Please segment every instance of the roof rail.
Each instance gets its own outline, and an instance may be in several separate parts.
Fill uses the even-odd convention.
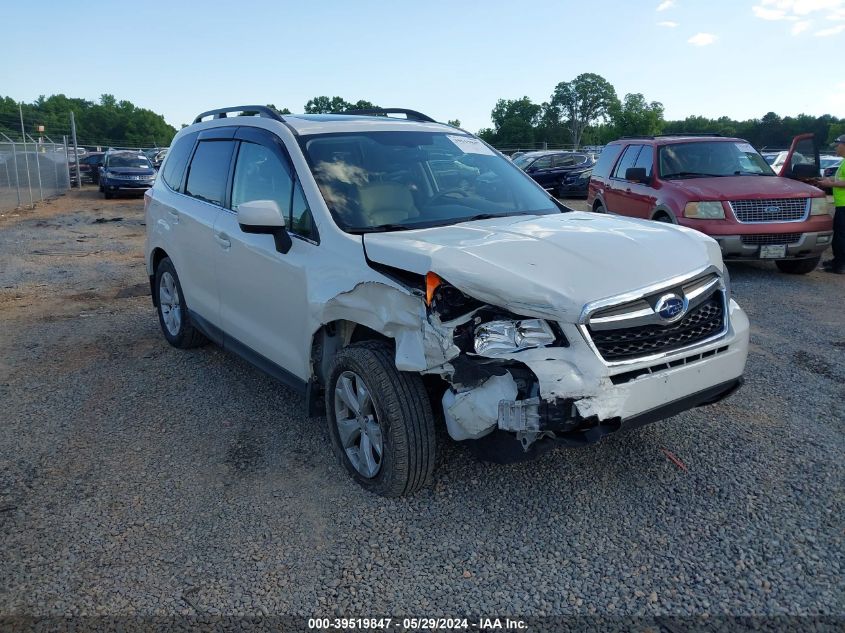
[[[405,114],[407,120],[436,123],[436,121],[430,117],[415,110],[400,108],[373,108],[369,109],[348,110],[341,112],[335,112],[331,114],[358,115],[369,115],[386,116],[389,114]]]
[[[663,133],[654,136],[657,137],[674,137],[678,136],[693,137],[722,137],[723,135],[719,133],[697,133],[679,132],[674,133]]]
[[[653,135],[639,135],[623,136],[619,139],[650,139],[672,137],[722,137],[722,134],[718,133],[694,133],[679,132],[675,133],[664,133]]]
[[[278,112],[267,106],[261,105],[244,105],[217,109],[207,111],[200,114],[194,119],[193,123],[197,123],[201,122],[203,118],[211,116],[215,119],[227,118],[227,113],[234,112],[240,112],[248,116],[254,114],[263,117],[274,119],[279,121],[283,121],[282,117]]]

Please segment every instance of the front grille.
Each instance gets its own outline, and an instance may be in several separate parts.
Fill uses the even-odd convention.
[[[808,212],[809,198],[788,198],[786,199],[760,199],[738,200],[729,203],[738,221],[742,223],[762,223],[799,221],[804,219]]]
[[[601,356],[607,361],[620,361],[672,351],[703,341],[724,331],[724,305],[721,291],[716,291],[706,300],[694,308],[679,322],[668,325],[650,325],[608,330],[595,330],[588,328],[593,341]]]
[[[740,236],[742,243],[748,245],[760,245],[783,244],[794,244],[801,240],[801,233],[784,233],[782,234],[769,234],[747,235]]]

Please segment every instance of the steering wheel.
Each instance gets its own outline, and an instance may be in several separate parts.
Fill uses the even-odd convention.
[[[452,188],[443,190],[434,195],[426,204],[429,205],[435,204],[441,200],[454,195],[458,197],[466,198],[470,196],[467,192],[460,188]]]

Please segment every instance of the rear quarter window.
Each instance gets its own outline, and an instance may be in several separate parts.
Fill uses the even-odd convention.
[[[180,190],[186,167],[198,133],[192,133],[179,138],[168,153],[161,172],[162,177],[166,184],[172,189],[176,191]]]
[[[598,160],[593,168],[592,175],[596,177],[608,178],[613,166],[620,154],[624,146],[620,145],[610,145],[606,146],[599,156]]]

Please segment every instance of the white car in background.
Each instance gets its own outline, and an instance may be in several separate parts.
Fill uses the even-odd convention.
[[[716,241],[700,233],[673,225],[572,211],[559,203],[506,158],[474,136],[410,110],[376,110],[367,114],[283,115],[260,105],[207,111],[177,134],[153,187],[146,194],[146,265],[163,335],[171,345],[185,349],[212,340],[304,394],[309,414],[325,413],[334,452],[349,474],[366,489],[389,497],[411,493],[428,482],[435,464],[435,424],[444,423],[453,440],[468,441],[499,462],[531,457],[554,445],[578,446],[724,398],[740,385],[748,351],[749,322],[730,294],[730,282]]]

